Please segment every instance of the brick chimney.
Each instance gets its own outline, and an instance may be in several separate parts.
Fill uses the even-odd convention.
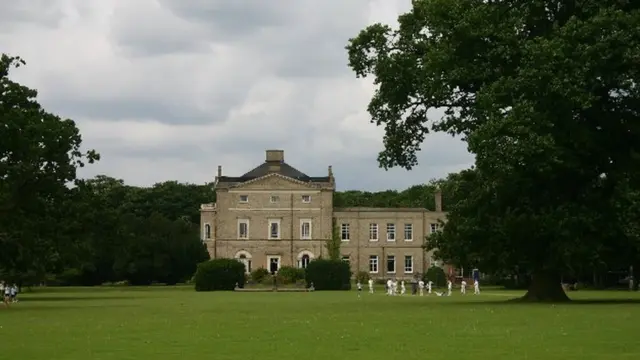
[[[439,186],[437,186],[435,190],[434,196],[435,200],[435,211],[438,212],[442,212],[442,192]]]

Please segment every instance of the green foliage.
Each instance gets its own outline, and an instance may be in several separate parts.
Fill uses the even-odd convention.
[[[245,278],[245,269],[244,264],[234,259],[216,259],[203,262],[197,265],[197,270],[195,276],[195,291],[213,291],[226,290],[230,291],[235,289],[236,284],[243,287]]]
[[[305,278],[305,271],[304,269],[288,266],[283,266],[278,270],[278,274],[277,274],[279,282],[286,284],[295,284],[297,281]]]
[[[362,283],[367,283],[370,278],[370,276],[368,272],[364,271],[358,271],[356,275],[356,281],[358,281]]]
[[[317,259],[311,261],[307,267],[305,273],[305,279],[308,287],[313,283],[315,290],[350,290],[351,286],[351,271],[348,263],[341,260],[321,259]]]
[[[423,281],[427,282],[431,280],[436,287],[442,287],[446,285],[447,281],[447,277],[445,271],[441,267],[435,266],[431,266],[424,275]]]
[[[263,268],[257,268],[251,272],[251,278],[254,282],[259,283],[261,283],[264,278],[269,275],[270,275],[270,273],[267,269]]]
[[[250,274],[250,278],[253,282],[260,283],[261,283],[262,279],[270,274],[269,271],[264,268],[260,267],[261,268],[254,269]]]
[[[328,254],[329,259],[337,261],[341,259],[341,237],[339,225],[336,222],[334,217],[332,224],[332,237],[326,241],[326,247]]]
[[[269,273],[266,276],[262,277],[259,283],[265,286],[273,286],[274,284],[274,276]]]
[[[577,268],[596,267],[622,259],[617,253],[633,254],[625,260],[637,262],[640,244],[618,221],[627,213],[613,201],[619,184],[631,178],[636,185],[640,174],[640,128],[630,128],[628,124],[638,118],[640,70],[636,63],[640,55],[640,10],[637,2],[623,1],[542,2],[538,1],[472,1],[416,0],[410,12],[399,17],[399,30],[379,23],[367,27],[347,45],[350,66],[359,77],[372,76],[378,86],[368,108],[374,122],[385,127],[384,148],[378,159],[383,168],[398,166],[409,169],[417,164],[416,154],[429,131],[445,132],[463,137],[476,160],[476,167],[459,176],[458,202],[453,201],[444,231],[430,242],[430,248],[439,248],[439,256],[454,263],[479,265],[484,269],[525,271],[533,276],[529,300],[567,300],[559,285],[560,273]],[[443,118],[431,121],[426,113],[434,108],[445,109]]]
[[[44,279],[46,273],[60,263],[61,251],[69,245],[69,238],[50,236],[61,231],[56,217],[63,212],[62,201],[69,191],[66,185],[75,181],[77,168],[98,160],[100,156],[93,150],[81,151],[82,139],[74,121],[62,118],[45,110],[37,101],[37,92],[10,79],[10,72],[26,63],[20,58],[1,54],[0,59],[0,132],[0,249],[0,271],[20,281]]]

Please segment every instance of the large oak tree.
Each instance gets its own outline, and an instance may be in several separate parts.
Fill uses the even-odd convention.
[[[61,118],[43,109],[36,99],[37,92],[10,79],[9,71],[25,63],[19,58],[1,54],[0,59],[0,250],[0,270],[6,278],[18,280],[29,274],[40,277],[47,271],[47,267],[59,258],[59,250],[66,246],[59,235],[61,228],[60,220],[61,202],[69,191],[68,184],[76,179],[76,169],[86,162],[92,163],[100,157],[93,150],[82,152],[81,147],[81,137],[78,129],[72,120]]]
[[[398,166],[410,169],[418,164],[416,154],[429,131],[440,131],[462,136],[476,159],[476,168],[462,176],[462,186],[466,186],[467,200],[452,208],[442,235],[434,238],[442,257],[458,262],[473,262],[487,268],[524,267],[532,274],[532,283],[524,299],[536,301],[556,301],[569,300],[560,286],[560,273],[568,268],[597,261],[602,249],[621,237],[620,246],[633,246],[623,231],[617,228],[620,208],[610,201],[622,181],[636,182],[640,145],[640,87],[640,2],[624,0],[414,0],[412,10],[399,17],[399,30],[383,24],[370,25],[348,43],[349,65],[359,77],[373,77],[378,88],[368,107],[373,122],[385,128],[384,147],[378,158],[383,168]],[[432,109],[444,109],[444,116],[432,122],[428,117]]]

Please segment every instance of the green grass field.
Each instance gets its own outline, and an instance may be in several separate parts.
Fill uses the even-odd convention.
[[[451,297],[387,297],[381,292],[358,299],[355,292],[275,293],[197,293],[186,287],[44,289],[21,295],[22,301],[8,309],[0,308],[0,358],[33,360],[128,359],[180,360],[201,359],[226,360],[351,359],[475,359],[530,359],[535,360],[640,359],[640,345],[635,341],[640,328],[640,295],[623,292],[574,292],[571,297],[584,301],[563,305],[505,303],[509,296],[521,294],[494,290],[478,296],[455,294]],[[590,303],[595,299],[610,300],[602,303]],[[639,301],[615,301],[628,298]]]

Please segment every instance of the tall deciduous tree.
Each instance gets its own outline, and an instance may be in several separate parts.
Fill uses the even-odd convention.
[[[560,273],[568,267],[598,257],[598,249],[617,231],[613,227],[617,207],[609,200],[620,179],[637,178],[640,143],[640,87],[636,84],[640,76],[640,2],[620,0],[582,0],[578,1],[544,0],[413,0],[413,10],[399,17],[399,30],[380,24],[369,26],[348,44],[349,64],[359,77],[373,76],[378,87],[368,107],[373,122],[385,127],[384,149],[379,156],[381,166],[411,168],[417,164],[416,154],[429,131],[438,131],[461,135],[476,158],[476,170],[463,176],[469,199],[452,209],[440,242],[442,256],[460,261],[472,261],[487,267],[506,267],[524,265],[532,274],[531,287],[523,299],[537,301],[568,301],[560,286]],[[444,109],[444,116],[432,122],[427,117],[429,110]]]
[[[66,185],[76,179],[76,169],[99,159],[99,155],[93,150],[81,152],[81,137],[78,129],[72,120],[61,118],[44,110],[36,99],[37,91],[9,79],[9,71],[26,63],[21,59],[2,54],[0,58],[0,249],[0,268],[7,276],[18,280],[28,273],[38,276],[44,275],[47,266],[56,260],[59,249],[65,245],[58,243],[57,232],[59,225],[56,215],[60,202],[69,190]]]

